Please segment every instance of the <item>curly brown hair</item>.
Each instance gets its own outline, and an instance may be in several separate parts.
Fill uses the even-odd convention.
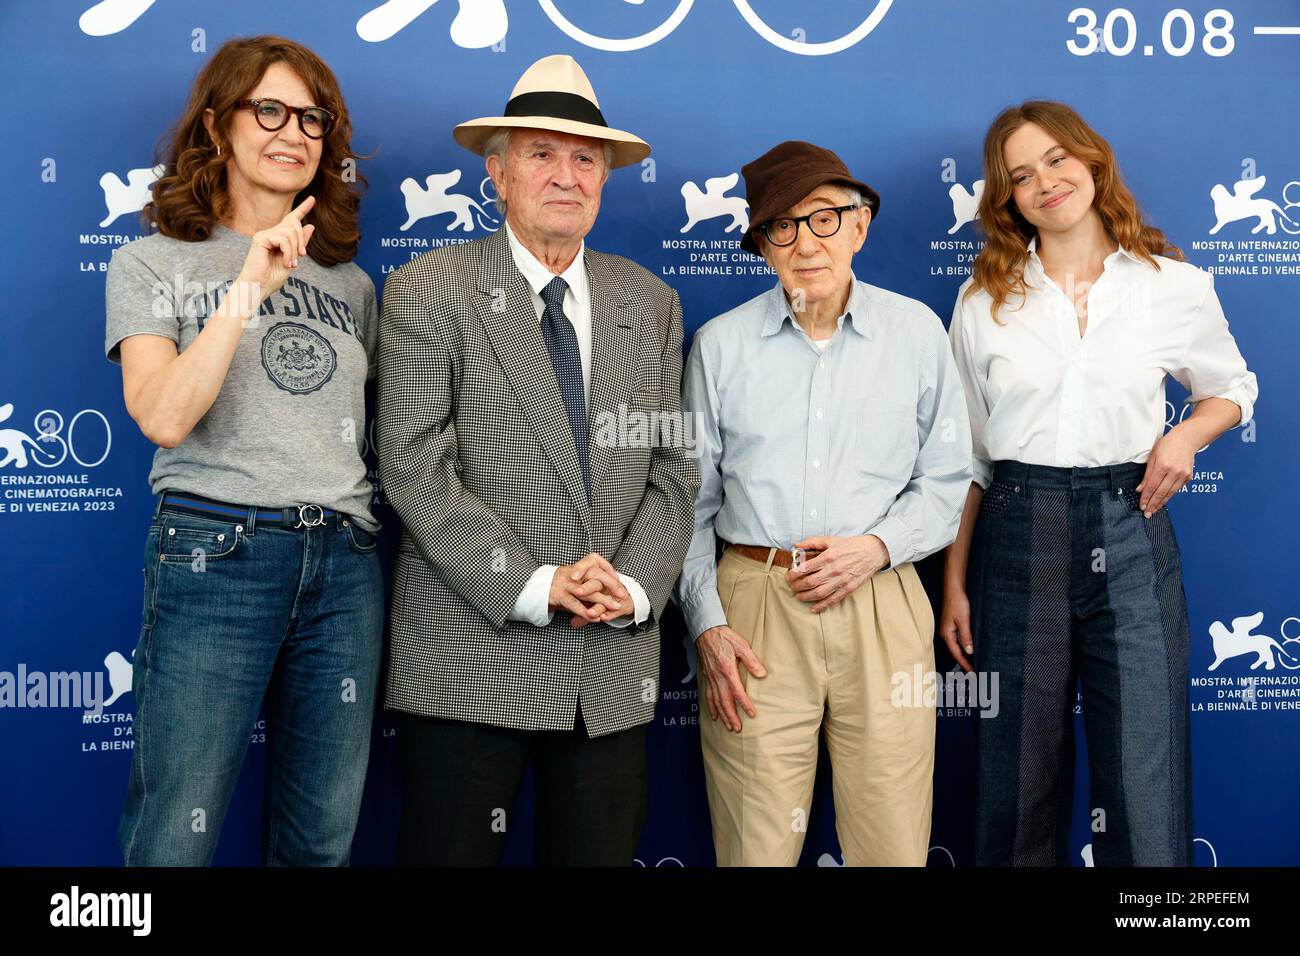
[[[152,199],[142,210],[146,230],[154,223],[163,235],[191,242],[207,240],[216,224],[230,214],[226,166],[231,157],[228,149],[219,154],[204,124],[205,109],[214,110],[214,127],[226,141],[237,101],[246,98],[271,64],[282,63],[294,70],[311,92],[314,102],[335,114],[336,119],[323,141],[320,161],[314,179],[294,199],[295,206],[314,194],[317,202],[303,222],[316,225],[307,254],[326,267],[353,260],[359,244],[358,209],[366,180],[357,172],[353,183],[344,180],[344,169],[355,170],[359,158],[351,149],[352,125],[334,72],[315,53],[295,41],[276,36],[266,35],[228,40],[215,53],[196,78],[183,114],[169,135],[169,144],[156,160],[166,168],[152,187]]]
[[[1012,197],[1012,181],[1004,159],[1004,146],[1010,135],[1027,123],[1037,124],[1070,153],[1088,165],[1096,187],[1093,205],[1110,237],[1158,270],[1157,254],[1182,261],[1183,253],[1167,239],[1162,231],[1145,222],[1136,199],[1124,183],[1111,146],[1072,107],[1058,102],[1035,100],[1005,109],[993,122],[985,138],[983,150],[985,187],[979,206],[978,225],[988,241],[973,265],[973,282],[965,295],[984,289],[993,299],[992,316],[996,322],[999,309],[1013,296],[1025,295],[1024,266],[1028,259],[1028,241],[1037,235],[1037,229],[1022,216]]]

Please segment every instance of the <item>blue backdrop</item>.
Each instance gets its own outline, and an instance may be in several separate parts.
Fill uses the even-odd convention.
[[[1299,863],[1297,708],[1300,704],[1300,603],[1295,576],[1296,354],[1300,281],[1300,2],[1286,0],[1075,6],[1082,0],[839,0],[509,0],[282,1],[69,0],[5,4],[0,16],[0,86],[7,146],[0,154],[4,233],[0,288],[6,306],[0,399],[0,864],[113,864],[133,738],[129,663],[139,630],[141,558],[152,502],[146,479],[152,449],[123,409],[119,371],[102,359],[104,271],[114,247],[137,237],[157,141],[177,115],[204,59],[230,36],[274,32],[309,44],[335,69],[347,98],[368,184],[359,261],[381,290],[385,274],[422,251],[497,227],[480,160],[452,143],[454,123],[498,111],[523,68],[547,53],[572,53],[589,73],[610,123],[639,133],[655,147],[651,162],[612,174],[590,245],[633,257],[681,292],[689,332],[773,282],[762,264],[736,251],[743,185],[713,184],[782,139],[804,138],[833,148],[882,195],[881,213],[855,266],[861,278],[923,300],[946,319],[980,242],[973,217],[983,133],[1000,107],[1035,96],[1071,102],[1114,144],[1126,178],[1150,215],[1197,265],[1217,271],[1216,286],[1241,349],[1262,385],[1254,426],[1233,432],[1197,458],[1198,475],[1171,505],[1183,552],[1193,640],[1194,818],[1198,866]],[[699,752],[694,666],[675,613],[665,625],[661,699],[650,736],[650,808],[638,858],[645,866],[713,863]],[[969,865],[973,711],[941,710],[931,865]],[[399,800],[393,715],[378,720],[355,863],[391,862]],[[217,862],[256,863],[267,726],[257,725]],[[802,860],[808,864],[840,865],[824,772]],[[31,707],[33,681],[71,682],[104,682],[104,712],[87,714],[76,699]],[[1074,834],[1076,865],[1090,861],[1085,755],[1080,753]],[[526,861],[531,834],[522,825],[512,831],[510,860]],[[455,173],[459,181],[427,188],[428,176]],[[1170,418],[1185,412],[1172,384]],[[932,560],[921,570],[931,586],[939,569]]]

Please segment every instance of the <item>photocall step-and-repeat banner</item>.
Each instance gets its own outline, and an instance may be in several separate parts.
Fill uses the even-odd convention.
[[[1125,176],[1150,217],[1214,280],[1238,343],[1261,384],[1255,420],[1198,456],[1196,476],[1170,506],[1182,548],[1192,633],[1191,685],[1197,866],[1299,863],[1300,596],[1296,578],[1297,352],[1300,347],[1300,1],[1099,3],[984,0],[390,0],[65,1],[5,3],[0,18],[5,147],[0,153],[3,331],[0,391],[0,864],[118,864],[116,833],[133,745],[132,657],[140,628],[142,557],[153,502],[146,480],[153,449],[124,410],[119,369],[103,359],[105,271],[114,249],[143,235],[139,214],[155,175],[155,144],[180,113],[195,74],[227,38],[278,33],[313,47],[340,77],[367,181],[359,261],[381,291],[385,275],[426,250],[480,238],[502,225],[481,160],[452,143],[453,124],[500,110],[520,72],[543,55],[568,52],[588,71],[610,123],[640,134],[655,147],[649,161],[611,174],[589,245],[634,258],[681,293],[688,332],[775,282],[765,264],[737,248],[749,218],[738,170],[781,139],[806,139],[835,149],[883,198],[855,268],[860,278],[924,301],[945,319],[981,245],[976,223],[983,133],[1001,107],[1033,97],[1070,102],[1114,144]],[[649,738],[649,814],[637,861],[648,867],[713,864],[701,765],[695,656],[674,608],[665,623],[659,705]],[[970,865],[974,727],[997,697],[961,701],[941,692],[931,866]],[[378,719],[354,863],[392,862],[401,796],[394,714]],[[257,863],[267,740],[276,729],[259,719],[216,862]],[[824,758],[802,863],[841,866]],[[1080,746],[1072,839],[1074,865],[1091,865],[1086,753]],[[512,815],[508,860],[526,863],[532,838],[526,813]],[[1170,385],[1169,423],[1187,415],[1178,386]],[[921,567],[936,598],[938,563]],[[390,556],[398,520],[384,512]]]

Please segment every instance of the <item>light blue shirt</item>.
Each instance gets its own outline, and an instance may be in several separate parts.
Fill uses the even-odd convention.
[[[727,622],[716,584],[715,533],[727,542],[787,549],[805,537],[875,535],[885,544],[894,568],[936,552],[953,541],[972,478],[970,432],[964,397],[944,326],[932,310],[920,302],[855,279],[845,314],[822,352],[791,317],[781,285],[708,322],[696,334],[684,375],[683,409],[694,432],[702,482],[695,510],[695,532],[675,594],[692,636]]]

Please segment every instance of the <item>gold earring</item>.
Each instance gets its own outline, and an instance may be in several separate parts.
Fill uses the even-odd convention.
[[[221,155],[221,148],[219,144],[217,144],[216,147],[216,155],[219,156]]]

